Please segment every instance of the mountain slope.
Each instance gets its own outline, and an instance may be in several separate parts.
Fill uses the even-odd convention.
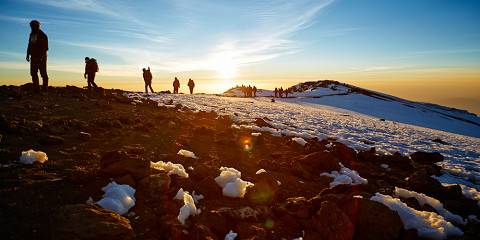
[[[291,87],[292,91],[288,99],[281,100],[301,104],[328,106],[359,113],[387,120],[456,133],[469,136],[480,137],[480,118],[476,115],[467,111],[451,108],[429,103],[416,102],[377,92],[330,80],[320,80],[322,81],[300,83]],[[224,93],[228,96],[240,96],[233,94],[236,92],[235,88]],[[267,90],[263,90],[264,94],[258,96],[273,96],[272,92]]]

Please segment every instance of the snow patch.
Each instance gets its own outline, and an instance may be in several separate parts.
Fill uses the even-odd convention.
[[[354,170],[352,170],[344,166],[343,164],[339,163],[341,168],[340,171],[333,171],[330,173],[321,173],[320,176],[327,176],[335,179],[330,183],[330,188],[332,188],[338,185],[344,184],[348,185],[352,185],[367,184],[368,180],[364,178],[363,178]]]
[[[185,225],[185,221],[189,218],[187,217],[197,215],[201,213],[201,210],[196,208],[194,200],[192,196],[187,192],[183,192],[183,198],[184,204],[180,209],[177,218],[182,225]]]
[[[150,165],[153,168],[160,170],[166,171],[168,176],[174,174],[184,178],[188,178],[189,176],[182,164],[175,164],[171,162],[166,162],[160,161],[158,162],[151,162]]]
[[[257,170],[256,173],[257,175],[262,173],[266,173],[267,171],[266,170],[262,168],[262,169]]]
[[[428,196],[422,193],[418,193],[414,191],[410,191],[406,189],[395,187],[394,195],[395,197],[408,198],[412,197],[416,199],[421,206],[427,204],[432,207],[437,211],[437,213],[444,217],[447,221],[450,221],[459,224],[465,225],[466,223],[462,218],[461,216],[454,214],[453,214],[444,208],[443,204],[438,200],[434,198]]]
[[[369,199],[371,200],[382,203],[393,211],[398,213],[403,223],[405,229],[416,229],[419,236],[434,239],[445,239],[450,236],[462,236],[463,232],[452,224],[436,213],[424,211],[419,211],[409,207],[407,204],[403,203],[400,199],[378,193],[377,193]]]
[[[251,133],[251,135],[257,137],[261,135],[261,133],[259,132],[253,132],[255,133]]]
[[[220,175],[215,178],[215,182],[222,188],[222,192],[224,196],[232,197],[233,198],[237,197],[239,198],[243,198],[246,192],[247,187],[253,186],[254,184],[250,182],[242,180],[241,177],[241,172],[234,168],[222,167],[219,170],[221,171]]]
[[[176,154],[181,155],[182,155],[182,156],[191,158],[198,159],[198,158],[193,152],[186,150],[182,149]]]
[[[134,195],[136,190],[128,185],[120,185],[113,181],[101,189],[105,192],[102,199],[96,203],[103,208],[117,213],[118,214],[122,215],[128,212],[128,210],[134,206],[136,201]]]
[[[303,146],[308,142],[303,139],[304,138],[299,137],[295,137],[293,138],[292,139],[292,140],[299,144]]]
[[[238,234],[234,232],[231,230],[230,229],[229,233],[227,233],[224,239],[225,240],[234,240],[238,235]]]
[[[27,151],[22,151],[21,155],[19,159],[21,163],[26,164],[32,164],[35,162],[43,163],[47,161],[48,159],[47,154],[41,151],[35,151],[31,149]]]

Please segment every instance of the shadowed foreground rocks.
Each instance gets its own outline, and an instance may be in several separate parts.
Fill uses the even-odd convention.
[[[444,159],[440,154],[420,152],[409,155],[379,153],[374,149],[356,151],[332,139],[309,141],[303,148],[288,137],[274,137],[266,133],[254,137],[248,129],[233,129],[229,118],[210,112],[196,112],[175,103],[175,95],[168,104],[173,107],[159,107],[153,100],[127,99],[120,90],[101,90],[93,92],[74,87],[52,88],[45,95],[32,95],[26,85],[21,87],[5,86],[0,87],[0,236],[4,239],[223,239],[230,229],[239,234],[237,239],[291,239],[301,237],[305,239],[418,239],[416,230],[405,230],[398,214],[382,204],[368,200],[376,193],[391,195],[396,186],[426,194],[441,201],[448,210],[465,218],[472,214],[480,217],[480,210],[475,201],[464,198],[459,186],[443,186],[431,176],[441,174],[440,168],[434,164]],[[98,208],[93,202],[100,200],[103,194],[100,189],[112,181],[135,187],[136,205],[123,216]],[[229,198],[222,195],[222,189],[213,181],[222,166],[232,167],[242,172],[242,179],[256,184],[247,191],[245,198]],[[205,196],[195,204],[202,212],[198,215],[189,217],[184,226],[179,223],[177,215],[184,202],[172,199],[180,189]],[[319,174],[340,170],[340,163],[369,180],[365,185],[339,185],[330,189],[331,178]],[[181,163],[187,170],[190,178],[183,178],[150,168],[150,163],[159,161]],[[49,160],[43,164],[22,165],[18,161],[21,152],[30,149],[47,152]],[[463,239],[478,239],[480,226],[470,221],[466,226],[458,226],[465,232]],[[415,199],[401,199],[416,210],[436,211],[418,203]],[[198,159],[176,155],[181,148],[194,152]],[[269,126],[265,120],[258,118],[254,122],[259,126]],[[265,173],[255,174],[261,168],[266,169]],[[380,166],[387,163],[388,169]]]

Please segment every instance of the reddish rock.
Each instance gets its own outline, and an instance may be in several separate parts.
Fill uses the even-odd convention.
[[[264,119],[260,118],[256,118],[254,123],[258,126],[261,127],[268,127],[273,128],[271,124],[267,123]]]
[[[78,204],[61,206],[56,212],[51,225],[52,227],[52,239],[64,239],[68,240],[73,239],[134,239],[135,235],[130,224],[129,220],[117,214],[102,209],[94,205]]]
[[[136,185],[136,183],[132,176],[129,174],[125,174],[127,175],[122,175],[124,176],[114,178],[115,182],[119,184],[126,184],[130,186],[135,187]]]
[[[446,189],[440,182],[433,178],[424,171],[418,171],[407,178],[406,184],[408,189],[421,193],[423,193],[429,196],[436,198],[440,200],[445,199],[445,195]]]
[[[324,172],[336,171],[340,170],[339,159],[337,156],[327,152],[315,152],[301,157],[297,160],[292,162],[292,168],[298,173],[302,173],[311,174],[317,176],[321,173]]]
[[[253,224],[248,222],[241,222],[236,225],[235,230],[235,231],[238,235],[237,239],[266,239],[266,234],[267,236],[266,230],[262,227]]]
[[[293,197],[287,199],[285,204],[284,204],[280,207],[282,208],[289,214],[298,218],[303,219],[309,218],[310,214],[310,211],[312,207],[312,203],[303,197]]]
[[[145,177],[149,175],[150,171],[150,162],[140,157],[135,155],[131,155],[123,151],[112,151],[114,152],[109,152],[103,155],[100,161],[100,173],[101,173],[109,177],[115,177],[130,174],[133,178],[137,180]]]
[[[312,226],[315,231],[317,231],[323,240],[346,240],[353,239],[354,233],[354,226],[349,217],[341,210],[338,207],[334,202],[326,201],[322,203],[320,210],[317,213],[312,219]]]
[[[343,144],[337,143],[335,143],[332,149],[332,153],[341,160],[342,163],[346,166],[351,167],[354,162],[356,162],[357,159],[355,150]]]
[[[142,179],[137,182],[137,192],[140,196],[144,196],[145,200],[154,201],[166,196],[170,186],[171,180],[167,174],[163,173],[151,175]]]
[[[350,217],[350,219],[355,226],[355,239],[366,239],[378,240],[383,239],[387,240],[392,239],[398,239],[402,233],[403,229],[403,224],[398,214],[392,211],[383,204],[365,199],[355,198],[351,198],[351,200],[345,204],[342,208],[346,214]]]

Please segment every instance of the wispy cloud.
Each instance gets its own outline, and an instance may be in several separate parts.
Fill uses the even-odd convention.
[[[430,50],[416,51],[408,53],[408,55],[436,55],[455,54],[475,53],[480,53],[480,49],[434,49]]]
[[[40,1],[34,0],[24,0],[32,3],[45,5],[53,7],[71,10],[76,11],[84,11],[100,13],[112,16],[120,16],[119,13],[114,11],[108,7],[105,1],[85,0],[44,0]]]
[[[113,43],[83,42],[77,42],[67,39],[58,42],[69,46],[85,48],[109,55],[122,60],[126,64],[138,67],[142,64],[147,64],[158,69],[174,72],[195,71],[201,70],[217,71],[221,68],[237,68],[266,61],[302,51],[302,42],[294,39],[295,33],[310,27],[315,23],[315,17],[335,0],[262,1],[254,1],[250,0],[235,2],[202,1],[182,0],[167,3],[174,6],[173,12],[168,12],[172,17],[159,24],[155,15],[125,10],[129,8],[124,1],[62,0],[46,0],[42,1],[26,0],[34,3],[67,10],[101,13],[122,22],[99,26],[105,28],[103,32],[114,34],[115,38],[108,38]],[[241,27],[237,29],[233,26],[228,26],[229,22],[222,24],[222,17],[232,18],[228,20],[236,23]],[[133,38],[150,43],[145,44],[129,41]],[[179,27],[171,27],[169,33],[164,32],[170,23]],[[183,27],[195,29],[191,33]],[[120,74],[128,74],[124,67]],[[219,24],[218,30],[212,23]],[[353,30],[344,28],[344,32]],[[197,38],[202,41],[197,42]],[[340,34],[341,30],[336,33]]]
[[[31,20],[23,17],[12,16],[4,15],[0,14],[0,21],[7,21],[23,24],[29,23],[28,22]]]

